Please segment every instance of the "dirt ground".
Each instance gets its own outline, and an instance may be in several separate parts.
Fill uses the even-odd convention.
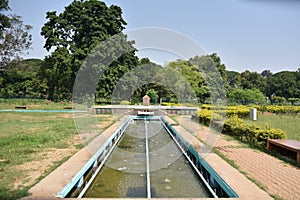
[[[34,161],[28,162],[25,163],[20,165],[14,166],[12,168],[17,171],[22,171],[22,176],[16,180],[15,180],[13,189],[18,189],[26,187],[34,184],[38,180],[42,177],[48,174],[51,169],[51,168],[56,165],[54,164],[69,157],[78,151],[79,149],[76,148],[76,145],[79,145],[81,142],[79,135],[75,135],[68,143],[70,144],[70,148],[58,149],[47,149],[43,152],[36,155],[39,159]]]
[[[39,159],[33,161],[14,166],[12,166],[12,171],[20,171],[22,174],[14,181],[12,189],[21,189],[25,187],[33,185],[52,171],[58,166],[60,165],[60,162],[70,157],[80,150],[78,147],[81,144],[83,144],[83,135],[77,134],[67,142],[68,144],[68,148],[56,148],[46,149],[42,152],[41,152],[34,156]],[[103,129],[108,127],[114,121],[114,117],[105,115],[105,121],[103,121],[97,125],[97,128]],[[61,115],[61,116],[67,118],[74,117],[69,114]]]

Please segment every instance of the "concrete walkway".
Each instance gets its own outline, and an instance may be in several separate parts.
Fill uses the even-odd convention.
[[[272,199],[272,197],[265,192],[248,179],[241,173],[230,165],[220,157],[214,153],[208,150],[203,148],[204,146],[194,135],[198,134],[201,135],[203,141],[212,142],[218,139],[215,135],[209,135],[208,130],[202,127],[195,123],[185,116],[182,117],[185,119],[177,119],[180,125],[178,126],[173,126],[181,135],[186,141],[188,141],[209,164],[238,195],[240,199],[250,200],[257,199],[262,200]],[[172,124],[176,124],[172,119],[166,116],[165,118],[168,122]],[[213,141],[208,139],[213,138]],[[191,131],[192,128],[195,132]]]
[[[263,152],[254,149],[248,148],[240,142],[233,140],[228,140],[228,136],[221,135],[217,142],[216,140],[215,148],[219,150],[219,152],[231,160],[238,166],[239,170],[245,174],[250,178],[253,179],[270,194],[275,197],[287,200],[296,200],[300,199],[300,169],[292,165],[285,163],[282,161]],[[200,140],[205,140],[205,135],[207,131],[207,127],[200,126],[195,122],[190,120],[190,117],[185,116],[176,118],[176,121],[192,133],[196,135]],[[244,187],[241,183],[239,187]],[[211,162],[210,164],[215,168],[215,167]],[[209,156],[205,159],[209,160]],[[234,179],[234,176],[230,178],[230,179]],[[255,199],[261,199],[260,197]]]

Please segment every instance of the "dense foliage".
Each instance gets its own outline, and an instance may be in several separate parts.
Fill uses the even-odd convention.
[[[268,98],[270,103],[277,104],[300,104],[300,68],[296,71],[284,71],[273,74],[270,70],[265,70],[260,73],[255,72],[251,72],[247,70],[241,73],[230,71],[226,71],[227,75],[227,92],[229,97],[231,96],[230,100],[237,103],[244,103],[240,101],[244,101],[246,105],[249,102],[254,103],[252,98],[248,98],[244,98],[240,99],[236,98],[236,91],[244,90],[244,96],[249,96],[253,97],[255,95],[251,95],[251,90],[256,89],[260,91],[264,96]],[[257,98],[256,101],[260,102],[261,98]]]
[[[235,88],[237,89],[233,89],[229,94],[229,100],[236,103],[243,104],[249,104],[253,103],[262,104],[266,102],[266,100],[264,96],[260,90],[256,89],[245,89]]]
[[[62,13],[58,14],[55,11],[47,12],[47,21],[42,28],[41,34],[46,40],[45,47],[48,51],[53,50],[50,56],[46,58],[43,67],[44,74],[47,81],[48,91],[48,98],[52,100],[57,96],[60,98],[70,98],[73,91],[73,87],[76,76],[83,62],[88,55],[93,50],[102,42],[114,35],[122,32],[126,23],[122,17],[122,11],[120,7],[113,5],[109,7],[103,2],[95,0],[82,1],[76,0],[69,4]],[[137,58],[134,54],[134,47],[133,50],[123,55],[117,60],[112,63],[104,63],[108,65],[111,64],[104,73],[102,80],[106,83],[100,83],[98,89],[98,96],[109,98],[116,83],[123,74],[137,65]],[[109,57],[117,50],[111,48],[110,51],[93,52],[95,57]],[[100,67],[96,64],[95,68]]]
[[[3,37],[3,31],[5,28],[9,28],[11,26],[10,19],[8,16],[2,13],[0,13],[0,39],[4,38]],[[5,11],[10,10],[8,3],[8,0],[0,0],[0,11]]]
[[[178,60],[168,63],[164,68],[152,62],[146,58],[139,59],[133,46],[134,41],[127,41],[127,37],[121,33],[125,28],[126,23],[122,16],[122,11],[120,7],[114,5],[108,6],[103,2],[95,0],[75,0],[59,14],[54,11],[46,12],[46,21],[40,33],[45,39],[44,48],[52,53],[42,60],[31,59],[16,63],[16,58],[20,56],[23,51],[30,47],[31,39],[29,32],[31,27],[23,24],[21,18],[17,16],[7,16],[0,13],[0,34],[2,63],[0,73],[0,97],[41,98],[58,101],[71,99],[75,80],[78,74],[79,69],[86,65],[85,60],[89,54],[91,60],[105,61],[114,58],[112,62],[92,63],[92,68],[87,77],[98,82],[94,87],[88,80],[83,81],[86,85],[91,84],[89,94],[95,97],[97,102],[128,101],[132,103],[139,103],[144,95],[151,90],[157,93],[157,102],[161,99],[166,102],[179,103],[213,103],[224,100],[229,104],[265,104],[270,103],[279,105],[288,104],[296,105],[300,104],[300,68],[296,71],[284,71],[273,74],[270,70],[264,70],[260,73],[247,70],[243,72],[228,71],[219,56],[215,53],[203,56],[196,56],[187,60]],[[119,35],[118,39],[113,39],[112,43],[115,48],[103,48],[97,52],[93,50],[103,42],[115,36]],[[8,0],[0,0],[0,10],[9,10]],[[124,43],[131,49],[122,55],[117,55],[117,51],[122,49]],[[14,35],[20,35],[21,40],[14,44],[10,42],[9,38],[14,38]]]
[[[6,98],[41,98],[45,99],[46,97],[47,86],[45,82],[40,78],[39,71],[43,61],[38,59],[29,59],[24,61],[16,62],[11,62],[9,65],[9,70],[0,71],[0,96]]]

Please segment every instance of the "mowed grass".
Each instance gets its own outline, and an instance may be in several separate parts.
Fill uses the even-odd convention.
[[[47,100],[37,99],[6,99],[0,98],[0,109],[15,109],[15,106],[27,106],[27,109],[38,110],[57,110],[64,109],[64,107],[71,107],[72,105],[72,103],[67,101],[57,102],[52,102]]]
[[[245,120],[250,123],[255,123],[259,125],[264,126],[267,124],[274,128],[278,128],[284,131],[287,135],[287,139],[291,139],[300,141],[300,115],[290,114],[276,114],[278,115],[272,114],[259,114],[257,118],[257,121]]]
[[[65,148],[66,146],[65,140],[67,139],[76,133],[76,131],[72,117],[72,114],[41,113],[0,113],[0,128],[1,132],[0,137],[0,147],[1,151],[0,156],[1,159],[8,159],[14,164],[18,164],[31,158],[31,153],[47,148],[51,147],[56,148]]]

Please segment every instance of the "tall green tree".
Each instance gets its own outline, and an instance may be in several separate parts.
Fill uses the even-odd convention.
[[[284,99],[295,98],[300,98],[300,79],[299,75],[296,74],[300,72],[284,71],[282,71],[274,74],[268,79],[267,94],[269,97],[274,96],[278,96],[286,98]]]
[[[265,93],[267,83],[266,80],[260,73],[256,72],[252,72],[248,70],[247,70],[241,73],[241,85],[243,89],[258,89],[262,92]]]
[[[47,59],[48,64],[47,66],[48,70],[51,75],[57,75],[58,77],[53,77],[52,80],[59,79],[61,76],[54,71],[63,71],[68,64],[68,73],[66,75],[65,81],[61,84],[50,80],[48,85],[54,88],[59,88],[62,86],[68,89],[69,93],[72,93],[74,82],[79,69],[87,55],[101,42],[106,40],[112,36],[120,33],[125,27],[126,23],[122,17],[122,11],[120,7],[113,5],[109,7],[103,2],[96,0],[74,0],[71,4],[67,6],[61,14],[57,14],[55,11],[47,12],[47,21],[42,28],[41,34],[46,40],[44,47],[49,51],[54,50],[50,57],[54,57]],[[111,88],[115,81],[115,76],[111,77],[110,74],[116,75],[115,72],[122,73],[126,71],[126,64],[132,61],[128,61],[128,57],[132,58],[134,63],[136,59],[131,51],[127,55],[123,55],[120,59],[123,64],[113,63],[104,76],[105,84],[101,84],[104,88],[98,87],[100,91]],[[65,56],[63,63],[60,63],[60,59],[56,59],[62,50]],[[100,92],[103,97],[107,98],[110,96],[106,93]],[[49,98],[52,99],[54,94],[49,93]],[[99,53],[95,58],[104,56]],[[57,89],[57,91],[61,91],[61,89]]]
[[[119,79],[117,84],[114,89],[113,96],[115,100],[127,100],[134,104],[136,103],[140,103],[143,96],[146,95],[149,90],[155,90],[161,98],[166,98],[170,97],[170,92],[167,88],[163,86],[161,82],[154,78],[160,73],[163,68],[161,66],[151,62],[149,59],[141,59],[138,66],[133,69],[125,74]]]
[[[261,72],[261,74],[263,77],[264,78],[269,78],[272,74],[273,73],[269,70],[265,70]]]
[[[188,83],[193,89],[195,94],[199,100],[199,101],[204,102],[205,98],[209,97],[209,89],[206,84],[204,78],[205,75],[200,71],[197,65],[193,65],[190,61],[180,60],[176,60],[178,61],[171,62],[166,66],[176,71],[183,76],[184,80],[181,78],[179,78],[174,82],[173,83],[183,96],[182,98],[189,98],[184,94],[189,91],[187,89],[188,85],[185,85]],[[169,84],[172,85],[172,83]]]
[[[32,28],[32,26],[28,25],[24,25],[22,20],[20,16],[15,15],[11,15],[8,17],[10,17],[9,21],[10,25],[9,27],[2,30],[2,37],[0,37],[0,70],[7,70],[7,67],[9,63],[13,60],[20,60],[22,55],[29,49],[32,43],[32,37],[30,33],[29,32]]]
[[[47,96],[52,100],[56,100],[56,101],[70,98],[71,94],[70,87],[71,89],[71,81],[69,80],[71,76],[72,72],[71,66],[71,61],[72,57],[71,56],[65,47],[58,47],[51,55],[46,57],[44,62],[40,71],[41,78],[46,81],[48,90],[46,91],[48,92]]]
[[[245,104],[254,103],[265,103],[266,101],[264,95],[257,89],[243,89],[237,88],[235,89],[229,93],[229,100],[233,103]]]
[[[156,104],[159,97],[158,92],[156,90],[152,89],[149,90],[145,93],[150,97],[150,101],[151,103]]]
[[[241,87],[241,76],[239,72],[233,71],[227,71],[226,69],[227,85],[229,89],[226,91],[231,91],[233,89]]]
[[[110,101],[111,99],[117,84],[123,76],[125,74],[138,65],[138,59],[135,55],[134,51],[129,52],[123,55],[119,58],[111,63],[109,67],[106,68],[101,76],[101,77],[97,86],[97,94],[96,94],[98,98],[103,98]],[[140,78],[134,75],[130,75],[129,77],[128,75],[126,80],[123,79],[123,91],[119,91],[120,93],[118,98],[123,99],[122,94],[124,95],[126,90],[130,90],[130,88],[134,87],[134,84],[137,83],[137,79]]]
[[[205,96],[205,98],[210,97],[212,102],[215,102],[221,100],[225,100],[226,91],[226,70],[225,72],[226,67],[225,65],[221,63],[221,59],[215,54],[211,54],[213,55],[197,56],[194,57],[190,59],[189,58],[189,62],[195,66],[201,74],[204,80],[204,86],[206,86],[208,91],[208,96]]]
[[[218,70],[222,79],[225,85],[227,80],[226,68],[225,63],[224,65],[221,61],[221,58],[215,53],[212,54],[207,56],[209,57],[213,60],[214,64]]]
[[[3,38],[3,31],[5,28],[9,28],[11,24],[10,23],[10,18],[6,15],[2,13],[0,13],[0,39]],[[8,3],[8,0],[0,0],[0,11],[3,12],[1,11],[6,11],[10,10]]]

